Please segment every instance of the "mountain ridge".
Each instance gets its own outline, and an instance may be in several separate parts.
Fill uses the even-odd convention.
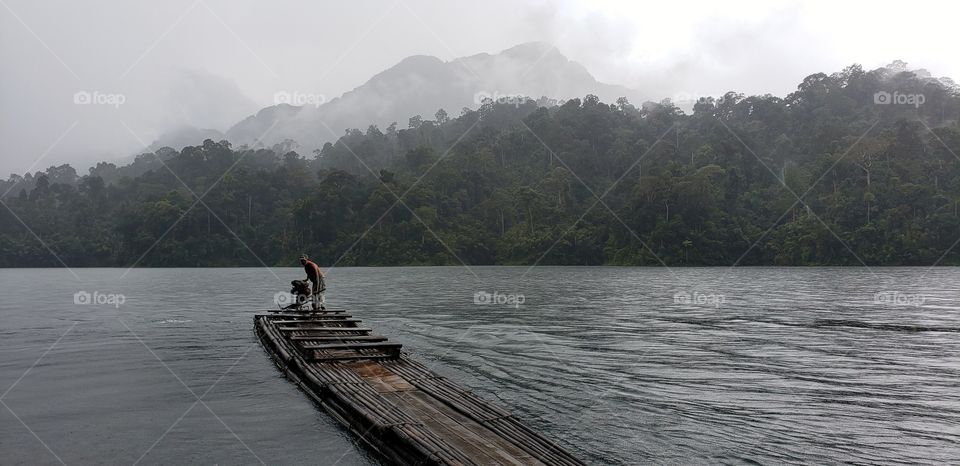
[[[292,139],[307,152],[321,148],[324,143],[334,141],[348,129],[357,128],[364,129],[370,125],[386,126],[394,122],[403,127],[407,119],[417,115],[429,120],[437,110],[442,109],[454,116],[464,108],[476,109],[484,96],[491,97],[523,95],[534,99],[545,97],[561,100],[594,94],[609,102],[623,96],[635,101],[640,99],[641,93],[626,87],[599,82],[582,64],[568,58],[551,44],[544,42],[527,42],[509,48],[495,54],[481,53],[445,61],[432,55],[411,55],[371,77],[361,85],[321,104],[300,106],[283,103],[265,107],[237,122],[221,134],[235,145],[266,146]],[[154,150],[167,145],[179,150],[184,145],[197,144],[202,141],[185,142],[182,135],[190,133],[182,128],[162,135],[147,150]]]

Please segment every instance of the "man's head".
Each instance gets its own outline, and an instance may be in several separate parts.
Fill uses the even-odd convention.
[[[299,262],[302,264],[304,264],[308,261],[308,257],[306,254],[302,254],[299,258]]]

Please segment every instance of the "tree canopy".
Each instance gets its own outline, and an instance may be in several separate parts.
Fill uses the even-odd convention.
[[[141,155],[127,167],[102,162],[81,177],[67,164],[1,181],[0,266],[60,266],[58,257],[70,266],[227,266],[291,265],[303,251],[327,265],[521,264],[724,265],[905,265],[960,264],[960,254],[953,247],[960,236],[960,93],[954,82],[894,65],[868,72],[855,65],[833,74],[811,74],[787,97],[727,95],[699,100],[687,114],[668,100],[636,107],[625,99],[609,105],[590,95],[560,103],[546,99],[501,103],[487,100],[477,110],[463,109],[456,118],[439,108],[431,121],[414,115],[403,130],[395,122],[386,129],[351,130],[307,159],[292,140],[269,147],[234,147],[223,141]]]

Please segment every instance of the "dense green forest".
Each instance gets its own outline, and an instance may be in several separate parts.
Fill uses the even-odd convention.
[[[143,155],[124,168],[103,162],[81,177],[68,164],[0,182],[5,209],[0,209],[0,266],[62,266],[57,257],[70,266],[229,266],[290,265],[304,251],[324,265],[507,264],[737,265],[903,265],[960,264],[960,251],[951,248],[960,237],[960,124],[960,92],[953,82],[896,64],[869,72],[855,65],[835,74],[811,74],[787,97],[727,95],[700,100],[688,114],[669,101],[635,106],[623,99],[611,104],[592,96],[566,101],[485,102],[478,110],[463,109],[455,119],[441,109],[431,120],[415,115],[405,128],[350,130],[335,143],[304,157],[293,140],[270,147],[232,147],[227,140]]]

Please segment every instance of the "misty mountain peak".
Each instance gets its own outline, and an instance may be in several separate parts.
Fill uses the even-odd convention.
[[[286,139],[296,140],[308,151],[334,140],[348,128],[364,129],[372,124],[384,127],[393,122],[406,123],[410,117],[417,115],[429,120],[439,108],[455,114],[463,107],[477,108],[484,97],[524,95],[535,99],[541,97],[566,99],[593,94],[608,102],[622,96],[638,101],[638,93],[626,88],[600,83],[580,64],[568,58],[548,42],[527,42],[494,54],[482,53],[446,61],[430,55],[414,55],[379,73],[358,87],[317,107],[274,106],[266,108],[242,121],[226,132],[227,139],[235,144],[251,144],[269,129],[264,143],[268,144]]]
[[[553,44],[546,42],[534,41],[516,45],[501,52],[501,55],[509,56],[519,59],[528,59],[537,60],[547,55],[555,55],[567,59],[564,55],[558,51]]]
[[[428,55],[414,55],[405,58],[392,67],[385,71],[401,72],[416,71],[420,71],[434,69],[434,70],[444,66],[445,64],[442,60],[434,56]]]

